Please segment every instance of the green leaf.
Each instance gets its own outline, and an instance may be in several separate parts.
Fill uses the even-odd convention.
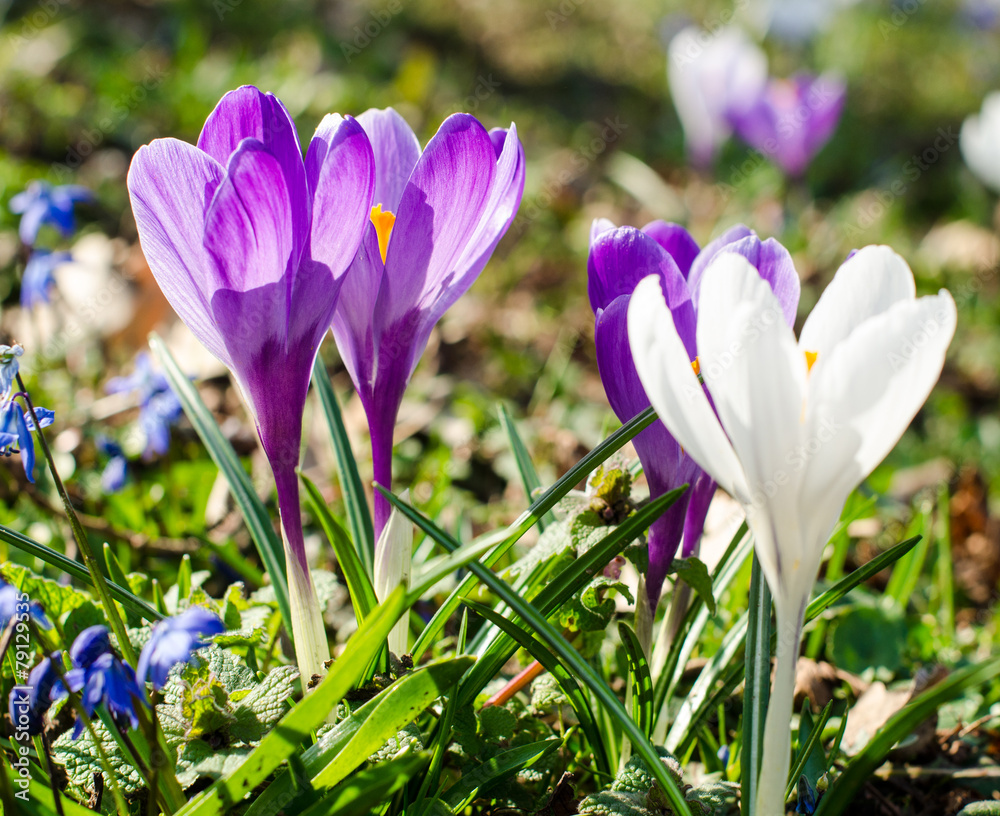
[[[641,730],[647,738],[651,737],[653,720],[653,693],[649,664],[644,651],[635,633],[629,625],[623,621],[618,623],[618,631],[626,656],[632,693],[633,717]]]
[[[333,813],[339,816],[369,816],[375,806],[390,799],[426,766],[431,758],[428,752],[405,754],[362,771],[335,789],[333,793],[305,811],[301,816],[328,816]]]
[[[593,715],[590,702],[585,696],[571,673],[547,647],[526,631],[497,613],[489,607],[464,598],[464,603],[504,632],[535,659],[553,676],[577,715],[581,727],[593,751],[597,767],[606,773],[611,772],[610,763],[606,754],[604,743]],[[487,708],[482,713],[491,710]]]
[[[404,591],[400,586],[370,615],[349,640],[343,653],[335,662],[324,680],[285,715],[273,730],[268,733],[257,747],[237,769],[198,795],[179,811],[180,816],[215,816],[239,803],[270,775],[282,762],[294,753],[303,740],[325,720],[332,709],[360,679],[368,663],[375,655],[406,607]]]
[[[490,788],[536,763],[557,749],[563,740],[557,739],[548,739],[510,749],[464,772],[459,780],[446,791],[441,798],[454,814],[462,812],[472,800],[485,794]]]
[[[691,816],[690,810],[673,780],[669,777],[650,742],[638,728],[615,695],[603,680],[532,604],[528,603],[496,575],[479,563],[474,562],[469,565],[470,570],[522,619],[590,690],[612,718],[618,722],[637,750],[654,768],[653,772],[678,816]],[[618,527],[607,539],[622,538],[644,529],[676,499],[681,488],[655,500]],[[389,492],[383,491],[390,501],[423,529],[434,531],[435,540],[449,542],[449,549],[454,547],[455,542],[432,523]],[[601,547],[594,547],[587,555],[593,553]],[[616,545],[625,546],[621,540]],[[634,522],[635,529],[629,527]]]
[[[855,607],[839,617],[830,637],[830,647],[834,664],[838,667],[855,674],[860,674],[870,667],[895,673],[902,664],[907,635],[906,622],[900,614],[894,614],[880,605],[875,607],[863,606]]]
[[[331,433],[351,534],[357,554],[369,577],[373,576],[373,564],[375,543],[373,526],[365,492],[331,381],[318,354],[314,364],[312,379]]]
[[[257,496],[252,484],[232,446],[222,433],[192,382],[181,369],[161,339],[155,333],[150,335],[149,344],[164,370],[172,389],[181,402],[185,412],[216,465],[225,478],[235,501],[239,507],[258,553],[274,588],[277,603],[283,619],[289,631],[291,618],[283,546],[266,509]]]
[[[413,719],[436,698],[447,692],[475,660],[471,656],[431,663],[398,680],[339,723],[301,754],[300,777],[310,780],[332,766],[339,774],[344,765],[349,765],[344,773],[348,773],[364,761],[373,751],[362,752],[364,745],[374,743],[376,749]],[[285,772],[272,782],[252,803],[244,816],[272,816],[287,807],[294,794],[296,782],[291,772]]]
[[[34,541],[0,524],[0,540],[53,566],[65,573],[81,581],[91,588],[95,588],[92,578],[85,567],[47,546]],[[134,611],[148,621],[157,621],[164,617],[143,600],[132,593],[130,589],[115,582],[107,581],[110,594],[125,607]],[[70,587],[62,588],[77,595]]]
[[[746,632],[746,682],[741,730],[741,785],[744,795],[741,801],[744,813],[751,813],[752,804],[757,800],[758,780],[761,766],[764,741],[764,728],[769,699],[771,672],[771,627],[772,601],[769,589],[755,553],[753,557]]]
[[[300,477],[305,487],[307,503],[311,511],[318,519],[333,549],[346,579],[357,622],[359,626],[377,605],[378,601],[366,568],[357,551],[337,519],[330,513],[317,487],[310,479],[300,472]]]
[[[960,696],[966,691],[983,685],[1000,676],[1000,655],[988,660],[952,673],[948,678],[932,686],[909,702],[886,722],[861,752],[850,761],[842,774],[838,776],[820,801],[814,816],[833,816],[846,812],[860,789],[882,763],[895,744],[907,736],[943,704]]]
[[[527,449],[517,430],[516,425],[503,403],[498,403],[498,411],[500,422],[506,433],[514,456],[525,494],[529,500],[534,496],[535,492],[541,488],[541,484]],[[550,511],[544,515],[538,522],[539,531],[543,531],[547,526],[555,521]]]
[[[803,703],[800,719],[799,736],[799,750],[789,775],[785,796],[786,801],[798,784],[800,777],[805,776],[814,791],[818,780],[826,771],[826,760],[821,744],[822,734],[832,712],[833,700],[829,702],[822,711],[818,721],[813,721],[808,697]]]
[[[123,587],[129,587],[134,593],[137,589],[132,586],[121,565],[112,547],[105,541],[103,548],[103,554],[107,572],[111,580]],[[135,611],[125,609],[127,627],[136,627],[140,625],[141,621],[141,617]]]
[[[24,813],[30,816],[56,816],[61,813],[65,816],[94,816],[93,812],[70,797],[61,793],[60,798],[61,811],[57,811],[51,787],[41,781],[46,776],[36,765],[30,765],[26,798],[18,797],[15,803],[17,807],[14,812],[18,814]],[[1,773],[6,774],[10,783],[16,791],[22,790],[21,784],[23,780],[16,769],[10,767],[7,761],[3,761]]]
[[[695,556],[686,558],[680,559],[674,559],[669,572],[675,574],[693,589],[707,605],[711,616],[716,616],[716,602],[713,592],[712,579],[705,564]]]

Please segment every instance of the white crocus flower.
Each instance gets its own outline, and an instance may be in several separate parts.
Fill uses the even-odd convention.
[[[982,182],[996,191],[1000,193],[1000,92],[993,92],[985,98],[980,113],[969,116],[964,122],[961,128],[959,141],[962,154],[967,165]]]
[[[376,543],[374,557],[374,590],[379,602],[383,602],[401,583],[409,589],[411,569],[413,538],[413,524],[395,506],[391,512],[390,517]],[[398,657],[408,652],[408,615],[404,615],[403,619],[396,623],[388,637],[389,650]],[[409,489],[400,494],[400,499],[406,503],[410,501]]]
[[[819,569],[823,548],[849,494],[891,450],[927,397],[938,378],[956,325],[956,307],[948,291],[916,299],[913,275],[904,260],[887,247],[872,247],[856,252],[841,267],[806,322],[797,342],[769,286],[745,259],[732,253],[720,255],[705,272],[699,298],[697,343],[703,387],[677,333],[656,277],[644,279],[635,290],[628,313],[629,342],[639,377],[661,420],[697,463],[745,507],[760,564],[773,595],[778,621],[778,661],[766,724],[756,815],[780,816],[789,764],[791,715],[795,670],[805,608]]]
[[[684,131],[688,150],[695,163],[704,166],[712,161],[718,149],[731,133],[729,116],[753,105],[761,95],[767,82],[767,57],[740,29],[731,27],[711,33],[692,26],[682,30],[672,39],[668,48],[668,81],[672,98]]]

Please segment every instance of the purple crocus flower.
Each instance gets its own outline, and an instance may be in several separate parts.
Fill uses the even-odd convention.
[[[355,258],[331,324],[340,353],[366,411],[370,429],[375,481],[388,488],[391,484],[392,433],[404,391],[437,321],[476,279],[515,216],[524,187],[524,155],[514,127],[488,131],[471,115],[459,113],[448,117],[422,152],[415,134],[399,114],[391,109],[366,111],[357,118],[370,139],[374,151],[376,176],[374,204],[363,242]],[[389,518],[389,502],[376,492],[373,513],[376,539]]]
[[[10,208],[13,213],[22,215],[19,227],[19,234],[23,243],[28,246],[33,245],[40,229],[44,224],[51,224],[66,238],[70,237],[74,230],[74,205],[79,202],[93,201],[93,192],[82,186],[76,185],[53,186],[46,181],[36,180],[29,183],[26,189],[12,197],[9,203]]]
[[[275,478],[287,557],[293,633],[302,676],[321,673],[329,652],[322,617],[308,570],[301,524],[297,476],[303,413],[313,362],[330,324],[344,278],[368,225],[375,182],[375,165],[369,140],[357,121],[335,115],[325,116],[310,144],[304,163],[293,119],[278,99],[249,85],[226,94],[205,122],[197,147],[174,139],[159,139],[139,149],[129,171],[128,186],[142,247],[155,278],[172,306],[201,342],[232,371],[249,406]]]
[[[173,666],[179,663],[190,661],[195,651],[208,645],[200,637],[221,634],[226,628],[218,616],[201,606],[192,606],[180,614],[157,623],[150,639],[142,651],[137,666],[137,677],[140,684],[151,682],[155,690],[162,689]]]
[[[51,695],[59,678],[56,666],[62,659],[62,653],[57,651],[37,664],[29,674],[26,684],[14,686],[9,696],[9,710],[11,721],[16,732],[22,731],[32,736],[40,735],[44,728],[44,717],[51,705]]]
[[[752,107],[730,111],[730,121],[739,137],[775,162],[789,177],[799,177],[806,171],[811,160],[830,138],[836,128],[844,105],[846,90],[843,80],[830,75],[814,76],[802,74],[789,79],[771,79]]]
[[[37,249],[32,251],[24,270],[21,281],[20,304],[23,309],[31,309],[41,304],[50,303],[52,290],[56,285],[54,272],[57,267],[72,260],[72,256],[67,252],[54,252],[43,249]]]
[[[709,261],[722,251],[744,255],[769,283],[783,307],[782,318],[793,324],[799,296],[799,281],[788,252],[774,238],[762,242],[748,227],[736,226],[701,250],[692,237],[679,225],[656,221],[641,228],[619,227],[604,219],[594,222],[588,265],[588,292],[595,315],[595,340],[599,370],[611,407],[622,422],[630,420],[650,405],[634,365],[627,335],[627,312],[633,289],[645,276],[657,275],[679,335],[694,365],[698,360],[695,330],[700,282]],[[649,528],[649,563],[646,585],[651,607],[655,610],[668,569],[679,547],[684,557],[696,554],[715,483],[684,451],[661,423],[655,423],[632,439],[643,468],[653,498],[686,483],[691,487]]]

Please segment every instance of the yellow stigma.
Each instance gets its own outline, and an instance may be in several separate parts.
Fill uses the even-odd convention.
[[[818,357],[818,352],[808,350],[804,352],[807,368],[807,372],[810,372]]]
[[[396,217],[391,211],[382,212],[381,203],[373,207],[370,215],[370,219],[376,230],[381,258],[384,264],[386,259],[389,240]]]
[[[701,375],[700,366],[700,362],[697,356],[691,363],[692,368],[697,377]]]

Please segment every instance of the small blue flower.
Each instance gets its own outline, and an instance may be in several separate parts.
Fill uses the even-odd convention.
[[[153,370],[150,358],[144,351],[135,356],[135,367],[132,375],[110,379],[106,387],[107,393],[137,392],[140,407],[139,424],[147,439],[144,458],[165,454],[169,448],[170,427],[178,421],[182,414],[182,406],[164,374]]]
[[[137,675],[140,683],[151,682],[155,690],[160,690],[166,683],[169,672],[175,664],[191,661],[194,651],[209,645],[199,638],[220,634],[226,629],[219,617],[203,607],[192,606],[180,614],[157,623],[149,641],[143,649],[138,662]]]
[[[62,661],[62,653],[57,651],[37,664],[30,673],[26,684],[14,686],[9,697],[9,712],[15,731],[25,731],[32,736],[40,735],[44,728],[44,717],[51,705],[52,700],[51,696],[59,677],[56,667]]]
[[[6,628],[11,619],[17,618],[26,613],[37,625],[46,630],[51,629],[52,625],[40,604],[27,598],[26,594],[22,592],[12,585],[0,579],[0,631]]]
[[[73,257],[67,252],[54,252],[43,249],[33,250],[22,276],[20,300],[21,307],[25,309],[31,309],[40,304],[49,303],[51,299],[51,291],[56,285],[54,274],[55,269],[62,264],[70,262]]]
[[[811,816],[816,810],[818,801],[817,796],[817,792],[809,780],[805,775],[801,775],[798,782],[797,789],[797,798],[796,813],[806,816]]]
[[[78,185],[53,186],[46,181],[36,180],[29,183],[26,190],[12,197],[10,201],[10,208],[13,213],[22,215],[19,230],[20,238],[25,245],[33,245],[42,226],[47,223],[57,228],[64,237],[70,237],[74,230],[74,205],[78,202],[92,201],[94,197],[90,190]]]
[[[721,745],[717,752],[717,757],[722,764],[723,770],[728,766],[730,757],[730,749],[728,745]]]
[[[20,453],[24,469],[29,482],[34,483],[33,471],[35,458],[34,442],[30,432],[36,429],[30,414],[23,410],[12,398],[0,404],[0,455],[9,456],[16,452]],[[35,412],[42,428],[52,424],[54,412],[48,409],[35,407]]]
[[[96,625],[84,630],[77,636],[69,652],[74,667],[65,673],[65,682],[59,680],[54,684],[51,696],[53,700],[67,696],[68,691],[81,692],[81,702],[88,717],[92,717],[98,705],[105,704],[112,716],[119,725],[129,724],[131,728],[136,728],[138,724],[134,700],[143,700],[143,696],[136,681],[134,669],[115,655],[111,648],[110,634],[107,628],[101,625]],[[77,739],[84,728],[82,721],[78,720],[72,738]]]
[[[0,395],[7,395],[11,389],[19,369],[18,358],[23,355],[24,351],[23,347],[18,344],[11,346],[0,344]]]
[[[127,474],[127,460],[121,447],[112,440],[101,435],[96,442],[98,451],[109,458],[101,475],[102,488],[105,493],[115,493],[121,490],[125,483]]]

